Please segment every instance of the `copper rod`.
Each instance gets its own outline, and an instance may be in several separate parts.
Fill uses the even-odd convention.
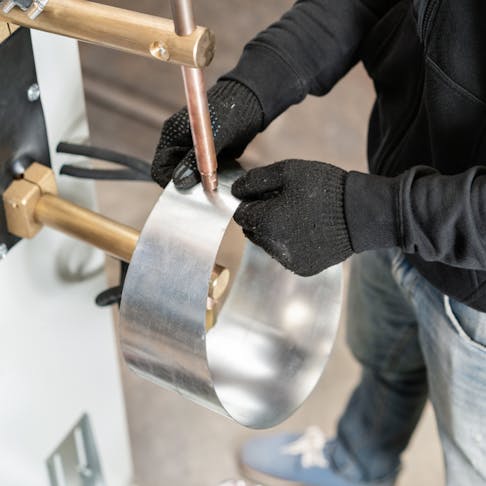
[[[195,21],[192,0],[171,0],[171,7],[174,19],[175,27],[176,34],[180,36],[186,36],[191,35],[196,27],[196,23]]]
[[[203,186],[206,191],[215,191],[218,185],[217,174],[217,159],[207,97],[204,75],[200,69],[183,66],[182,71],[192,135],[196,156],[198,168]],[[192,0],[171,0],[171,4],[176,33],[182,37],[192,35],[196,25],[194,18]]]
[[[101,215],[81,207],[51,194],[43,194],[35,207],[34,216],[37,222],[62,232],[94,246],[109,254],[126,262],[130,262],[139,238],[139,232],[130,227],[109,219]]]
[[[65,36],[119,50],[178,64],[195,67],[204,67],[209,65],[214,55],[214,35],[208,28],[195,26],[189,35],[181,36],[176,34],[174,22],[172,20],[84,0],[49,0],[43,12],[34,20],[30,19],[27,13],[16,7],[6,14],[0,9],[0,19],[22,26]]]

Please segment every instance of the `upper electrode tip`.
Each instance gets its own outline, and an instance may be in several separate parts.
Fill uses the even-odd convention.
[[[214,173],[206,174],[201,174],[201,180],[204,190],[208,192],[213,192],[217,190],[218,186],[218,179],[217,174],[215,171]]]

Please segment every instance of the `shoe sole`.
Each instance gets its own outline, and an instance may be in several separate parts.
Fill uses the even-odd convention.
[[[257,483],[258,486],[306,486],[301,483],[297,483],[292,481],[289,481],[265,474],[250,467],[243,463],[239,462],[239,468],[243,476],[247,479]]]

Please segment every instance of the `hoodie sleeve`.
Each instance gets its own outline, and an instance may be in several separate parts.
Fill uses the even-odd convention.
[[[345,75],[358,60],[358,49],[365,36],[380,18],[389,10],[396,0],[299,0],[280,20],[272,25],[247,44],[236,67],[221,78],[234,80],[244,84],[256,94],[264,111],[264,121],[265,127],[291,105],[299,103],[309,94],[322,96],[327,93],[341,77]]]
[[[359,252],[367,250],[396,246],[401,248],[405,253],[419,255],[424,261],[437,262],[460,268],[472,270],[486,270],[486,167],[475,167],[456,175],[443,175],[429,167],[417,166],[397,177],[393,178],[351,172],[346,183],[345,197],[346,218],[354,252]]]

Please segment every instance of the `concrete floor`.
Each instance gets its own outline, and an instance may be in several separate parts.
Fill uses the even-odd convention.
[[[141,486],[177,485],[186,486],[215,486],[225,479],[237,478],[236,451],[245,439],[255,434],[191,403],[171,392],[165,391],[139,378],[122,366],[137,483]],[[176,67],[83,45],[81,50],[87,93],[88,110],[93,143],[127,152],[151,160],[163,120],[183,103],[180,73]],[[361,66],[357,66],[327,97],[310,99],[288,111],[251,145],[244,158],[249,165],[264,164],[291,157],[329,161],[348,169],[365,170],[366,126],[373,99],[372,85]],[[210,83],[236,62],[244,42],[279,16],[292,2],[288,0],[245,1],[197,2],[199,23],[209,25],[215,30],[218,38],[218,54],[207,74]],[[296,415],[278,428],[282,430],[300,430],[311,424],[318,424],[331,437],[340,413],[359,375],[359,369],[346,347],[342,327],[333,355],[322,379],[312,396]],[[404,458],[404,470],[398,486],[444,485],[443,465],[432,411],[429,406]],[[100,183],[98,187],[103,213],[140,228],[160,190],[154,185],[139,183]],[[145,11],[168,16],[167,2],[151,0],[138,0],[136,8]],[[134,4],[128,0],[110,2],[129,8]],[[109,265],[111,278],[115,273],[112,261]]]

